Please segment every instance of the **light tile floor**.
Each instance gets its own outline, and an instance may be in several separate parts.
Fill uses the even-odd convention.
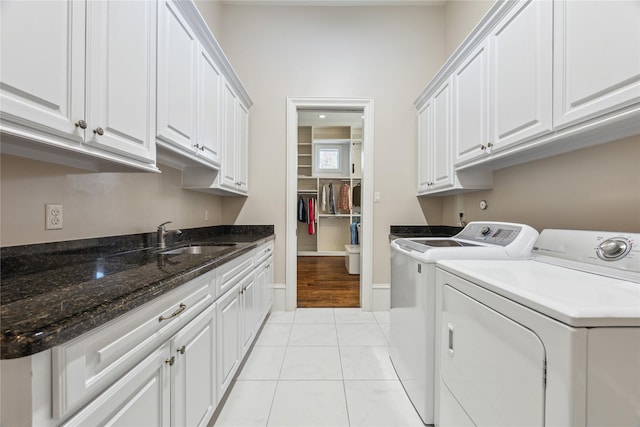
[[[386,427],[392,426],[423,427],[422,423],[399,382],[388,355],[389,312],[364,312],[359,309],[341,308],[311,308],[288,312],[273,312],[268,319],[216,420],[214,427],[269,426],[307,427],[324,426],[337,427],[341,426]]]

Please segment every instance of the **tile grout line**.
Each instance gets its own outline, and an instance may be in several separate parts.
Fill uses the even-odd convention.
[[[289,342],[293,330],[293,326],[295,322],[295,318],[296,314],[294,316],[289,326],[290,326],[286,344],[284,348],[285,348],[284,356],[283,356],[277,378],[276,383],[270,405],[265,427],[269,425],[270,420],[280,382],[281,377],[284,364],[289,346]]]

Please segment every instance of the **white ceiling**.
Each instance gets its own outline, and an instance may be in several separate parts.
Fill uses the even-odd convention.
[[[265,6],[441,6],[445,4],[447,0],[222,0],[222,3],[230,5]]]

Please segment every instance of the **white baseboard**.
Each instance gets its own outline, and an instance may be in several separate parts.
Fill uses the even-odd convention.
[[[372,284],[372,311],[386,311],[390,310],[390,284]]]
[[[286,284],[273,284],[273,298],[272,311],[286,311]]]

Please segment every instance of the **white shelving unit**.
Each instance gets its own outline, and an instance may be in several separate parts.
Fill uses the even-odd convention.
[[[303,197],[306,205],[308,198],[314,198],[320,204],[317,209],[318,215],[314,234],[309,234],[307,222],[298,222],[298,256],[345,256],[344,246],[351,244],[350,223],[360,221],[360,206],[353,206],[353,188],[361,183],[362,129],[349,126],[330,126],[324,127],[298,126],[298,195]],[[319,147],[330,147],[347,155],[346,167],[341,167],[339,172],[323,172],[313,167]],[[351,203],[351,209],[340,208],[338,201],[342,184],[348,184]],[[336,209],[335,213],[330,213],[330,183],[333,187]],[[326,208],[322,210],[322,189],[324,185],[326,193]]]

